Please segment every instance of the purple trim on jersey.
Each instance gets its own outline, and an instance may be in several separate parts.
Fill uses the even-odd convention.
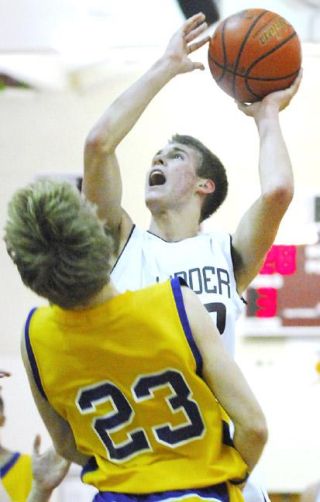
[[[88,461],[83,467],[81,471],[81,476],[80,476],[83,482],[83,477],[86,473],[95,471],[99,468],[98,467],[95,457],[92,456]]]
[[[171,285],[176,305],[179,315],[181,323],[185,333],[186,337],[195,359],[196,363],[196,373],[201,376],[202,370],[202,358],[197,346],[194,340],[191,330],[184,303],[181,289],[181,285],[186,285],[185,281],[181,278],[178,277],[171,279]]]
[[[12,456],[0,469],[0,477],[3,478],[11,469],[16,463],[20,457],[22,455],[18,452],[15,452]]]
[[[117,265],[121,257],[124,252],[127,245],[128,244],[131,237],[136,226],[137,225],[133,224],[132,228],[125,244],[121,252],[118,256],[116,261],[113,266],[110,273],[112,273],[115,268]]]
[[[149,494],[125,494],[113,492],[100,492],[94,497],[93,502],[164,502],[171,499],[183,499],[189,496],[196,495],[204,500],[214,498],[222,502],[230,502],[230,500],[226,483],[222,483],[206,488],[202,488],[167,491]]]
[[[33,315],[37,308],[33,308],[30,312],[26,320],[24,334],[25,332],[25,340],[26,348],[35,383],[36,383],[37,386],[39,391],[44,398],[44,399],[48,400],[42,385],[39,372],[34,354],[31,345],[29,334],[29,327],[32,315]]]
[[[232,438],[231,436],[229,424],[223,420],[222,421],[222,425],[223,435],[222,439],[224,444],[228,446],[234,447],[234,443]]]

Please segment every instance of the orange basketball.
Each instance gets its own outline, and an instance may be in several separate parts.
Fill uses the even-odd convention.
[[[228,17],[219,23],[209,43],[208,56],[209,67],[212,75],[217,84],[228,94],[239,101],[251,103],[259,100],[269,93],[289,87],[298,75],[301,65],[301,44],[296,32],[292,25],[285,19],[276,13],[263,9],[245,9]]]

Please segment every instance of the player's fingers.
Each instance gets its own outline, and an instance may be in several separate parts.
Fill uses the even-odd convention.
[[[204,22],[199,25],[199,26],[195,28],[191,31],[184,34],[184,38],[187,43],[193,40],[203,33],[208,27],[207,22],[204,21]]]
[[[195,51],[204,45],[209,42],[210,38],[211,37],[207,37],[194,43],[188,45],[188,54],[189,54]]]
[[[245,115],[249,116],[253,116],[256,108],[256,104],[255,103],[247,104],[249,103],[244,103],[237,101],[235,101],[239,110],[243,112]]]
[[[195,28],[200,24],[204,22],[205,18],[205,15],[201,12],[198,13],[190,17],[184,24],[182,28],[183,29],[183,33],[186,34],[188,33]]]
[[[287,88],[282,91],[283,92],[284,100],[287,98],[291,99],[297,92],[300,86],[302,78],[303,72],[301,68],[298,75],[292,84]],[[284,107],[288,105],[289,104],[289,100],[285,105]],[[278,93],[281,94],[281,91]]]
[[[240,101],[235,100],[235,102],[239,110],[243,111],[247,111],[248,107],[248,104],[240,102]]]
[[[303,69],[301,68],[298,75],[294,81],[291,87],[293,88],[295,92],[297,91],[300,86],[302,80],[303,74]]]
[[[205,68],[203,64],[199,62],[194,62],[193,64],[193,68],[194,70],[198,69],[201,70],[205,70]]]
[[[291,86],[286,89],[282,91],[278,91],[280,102],[279,110],[281,111],[285,109],[290,103],[292,99],[296,94],[300,86],[302,77],[302,71],[300,71],[298,76],[295,80],[291,85]]]
[[[33,450],[34,454],[40,455],[41,438],[41,437],[38,433],[35,437],[33,444]]]
[[[303,75],[303,68],[301,67],[300,69],[296,80],[299,80],[297,81],[301,82]]]

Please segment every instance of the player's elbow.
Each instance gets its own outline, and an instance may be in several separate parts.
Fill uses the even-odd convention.
[[[262,412],[258,412],[255,417],[251,417],[249,427],[248,425],[247,432],[248,440],[253,444],[260,447],[262,451],[268,440],[268,428],[265,416]]]
[[[276,206],[280,210],[282,209],[284,212],[288,207],[293,199],[294,193],[294,189],[292,183],[284,183],[271,188],[268,192],[263,195],[265,199],[271,207],[275,208]]]
[[[234,444],[236,448],[239,452],[243,459],[247,464],[250,472],[254,468],[260,457],[268,440],[268,431],[265,418],[261,410],[258,409],[245,414],[240,422],[235,423]]]
[[[114,148],[111,131],[109,132],[109,127],[105,124],[103,131],[97,127],[92,129],[89,133],[86,138],[85,145],[85,155],[89,156],[92,155],[97,156],[101,154],[107,154],[113,152]]]

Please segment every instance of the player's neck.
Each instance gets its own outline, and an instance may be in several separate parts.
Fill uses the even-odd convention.
[[[167,211],[167,212],[157,214],[152,216],[151,222],[149,228],[150,232],[169,242],[173,242],[196,236],[199,231],[199,225],[198,218],[193,215],[182,215],[176,212]]]
[[[104,286],[97,294],[91,297],[91,298],[86,304],[72,310],[82,310],[90,308],[96,307],[110,300],[116,296],[118,296],[119,293],[111,281],[109,281],[109,283]]]

